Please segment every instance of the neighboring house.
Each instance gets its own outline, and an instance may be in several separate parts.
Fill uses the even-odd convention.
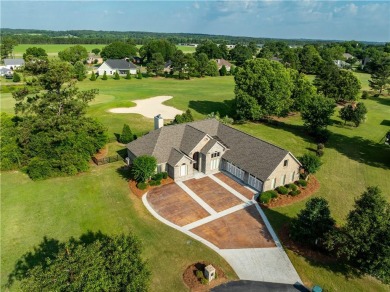
[[[0,69],[0,76],[11,75],[12,75],[12,73],[11,69],[6,68],[5,66],[1,66]]]
[[[349,69],[351,68],[351,64],[348,63],[343,60],[334,60],[334,64],[338,67],[340,68]]]
[[[4,64],[7,69],[14,70],[18,68],[19,67],[23,66],[25,64],[24,59],[4,59]]]
[[[345,59],[346,60],[353,58],[354,58],[354,56],[348,53],[344,53],[343,56]]]
[[[103,75],[105,71],[107,75],[114,75],[117,70],[120,75],[126,75],[128,71],[132,74],[136,74],[137,72],[137,66],[132,63],[127,61],[123,59],[108,59],[97,69],[98,75]]]
[[[173,68],[172,66],[172,62],[173,61],[169,60],[164,64],[164,70],[162,71],[169,73],[170,73]]]
[[[89,64],[99,64],[103,62],[103,58],[93,53],[89,53],[88,55],[87,62]]]
[[[162,172],[166,171],[175,181],[179,181],[191,178],[198,172],[210,174],[223,170],[255,188],[259,191],[265,191],[298,180],[301,163],[288,151],[221,123],[215,119],[210,119],[189,123],[167,126],[163,126],[163,118],[159,114],[155,119],[155,130],[127,145],[130,162],[140,155],[151,155],[157,159],[157,171]]]
[[[216,59],[217,64],[218,66],[218,70],[220,70],[221,69],[224,64],[225,66],[228,72],[229,71],[230,71],[232,64],[226,60],[224,59]]]

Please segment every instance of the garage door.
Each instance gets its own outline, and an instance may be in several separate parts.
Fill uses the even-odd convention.
[[[248,182],[248,184],[257,190],[262,190],[262,181],[259,180],[255,177],[251,175],[249,175]]]
[[[243,180],[244,176],[244,171],[239,168],[233,164],[229,162],[227,162],[227,165],[226,170],[233,175],[238,178],[242,180]]]

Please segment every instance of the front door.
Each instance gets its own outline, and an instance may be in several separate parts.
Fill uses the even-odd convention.
[[[195,152],[193,155],[193,161],[194,159],[193,167],[194,169],[199,170],[199,152]]]

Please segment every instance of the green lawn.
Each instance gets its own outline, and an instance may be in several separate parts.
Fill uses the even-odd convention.
[[[39,47],[45,49],[49,56],[57,56],[59,51],[61,51],[69,47],[74,46],[71,44],[20,44],[14,47],[14,49],[13,54],[14,52],[15,57],[21,57],[25,53],[27,48],[34,47]],[[106,44],[80,44],[83,46],[87,49],[88,53],[92,51],[92,49],[98,48],[101,50],[104,46],[105,48]],[[186,46],[177,46],[177,48],[181,50],[185,53],[191,53],[195,52],[196,47]],[[142,46],[138,45],[136,46],[139,48]]]
[[[108,165],[91,167],[90,172],[67,178],[58,178],[37,182],[33,182],[25,175],[18,172],[11,172],[1,173],[1,186],[2,190],[1,203],[1,228],[2,232],[1,241],[1,281],[2,287],[6,283],[8,274],[12,271],[17,260],[25,253],[31,250],[43,240],[43,236],[60,240],[65,240],[72,236],[77,237],[89,231],[101,231],[107,234],[113,234],[134,232],[142,241],[144,248],[143,256],[147,260],[152,271],[152,291],[186,291],[181,276],[187,266],[199,260],[210,261],[222,267],[232,279],[236,278],[229,265],[214,252],[202,244],[156,220],[144,207],[140,199],[130,194],[126,181],[117,170],[123,164],[119,162]],[[12,290],[17,290],[17,284]]]
[[[180,274],[184,266],[203,255],[196,252],[207,249],[194,242],[187,246],[187,237],[157,222],[147,213],[139,199],[129,196],[126,184],[116,172],[118,165],[93,167],[91,172],[74,177],[54,179],[42,182],[32,182],[19,173],[2,173],[2,255],[7,254],[6,258],[2,257],[2,284],[18,257],[40,241],[44,235],[64,239],[72,235],[77,236],[89,229],[107,232],[126,232],[131,228],[146,244],[145,257],[149,259],[153,270],[153,289],[181,290]],[[388,147],[379,143],[389,128],[390,97],[364,99],[368,110],[367,121],[358,128],[343,126],[336,113],[329,129],[333,134],[326,146],[323,165],[317,175],[321,187],[317,195],[325,197],[329,201],[331,210],[338,224],[342,224],[356,197],[360,195],[368,185],[378,185],[390,202],[390,170],[390,151]],[[89,109],[89,114],[101,120],[109,130],[110,136],[121,132],[124,123],[128,123],[137,136],[153,129],[153,121],[136,114],[111,114],[106,111],[113,107],[133,106],[132,100],[160,95],[171,95],[175,98],[165,103],[184,110],[190,107],[198,120],[211,112],[219,111],[223,115],[231,113],[234,83],[232,76],[181,81],[175,79],[151,78],[124,80],[91,81],[86,80],[78,84],[81,89],[99,88],[100,93]],[[354,276],[347,277],[340,266],[329,266],[309,260],[288,251],[289,256],[301,277],[308,284],[318,284],[332,291],[385,291],[387,287],[368,277],[359,278]],[[300,117],[296,115],[270,124],[247,123],[236,127],[291,151],[296,157],[316,148],[316,144],[305,134]],[[275,229],[279,230],[282,225],[290,220],[303,207],[305,201],[289,206],[265,211]],[[10,93],[1,95],[2,111],[12,112],[13,102]],[[357,74],[365,89],[369,75]],[[115,143],[109,146],[109,152],[114,153],[121,148]],[[216,255],[207,250],[209,255],[216,259]]]

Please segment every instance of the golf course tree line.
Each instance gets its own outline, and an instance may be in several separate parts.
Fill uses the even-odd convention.
[[[7,285],[10,288],[15,280],[20,281],[20,290],[26,291],[148,291],[151,273],[148,266],[141,258],[142,248],[140,241],[133,234],[109,236],[99,232],[87,232],[78,239],[72,238],[65,242],[61,242],[55,239],[48,239],[46,236],[33,253],[29,252],[22,256],[9,278]]]
[[[13,92],[13,96],[16,101],[15,108],[15,117],[11,118],[3,114],[1,119],[7,121],[2,126],[2,138],[10,142],[5,146],[2,142],[1,161],[1,170],[17,168],[23,169],[32,179],[42,179],[55,176],[72,175],[88,169],[91,156],[104,146],[108,140],[105,128],[94,119],[86,115],[88,104],[99,92],[95,89],[80,91],[73,80],[73,69],[69,62],[55,61],[49,61],[46,73],[34,77],[36,81]]]
[[[377,278],[386,284],[390,284],[390,250],[388,244],[390,237],[390,205],[386,200],[378,187],[368,187],[359,198],[355,200],[355,206],[349,213],[346,219],[346,223],[340,227],[335,227],[335,220],[332,218],[327,199],[315,197],[306,202],[306,206],[290,224],[290,234],[292,239],[309,248],[337,257],[341,263],[345,263],[356,268],[362,272],[369,274]]]

